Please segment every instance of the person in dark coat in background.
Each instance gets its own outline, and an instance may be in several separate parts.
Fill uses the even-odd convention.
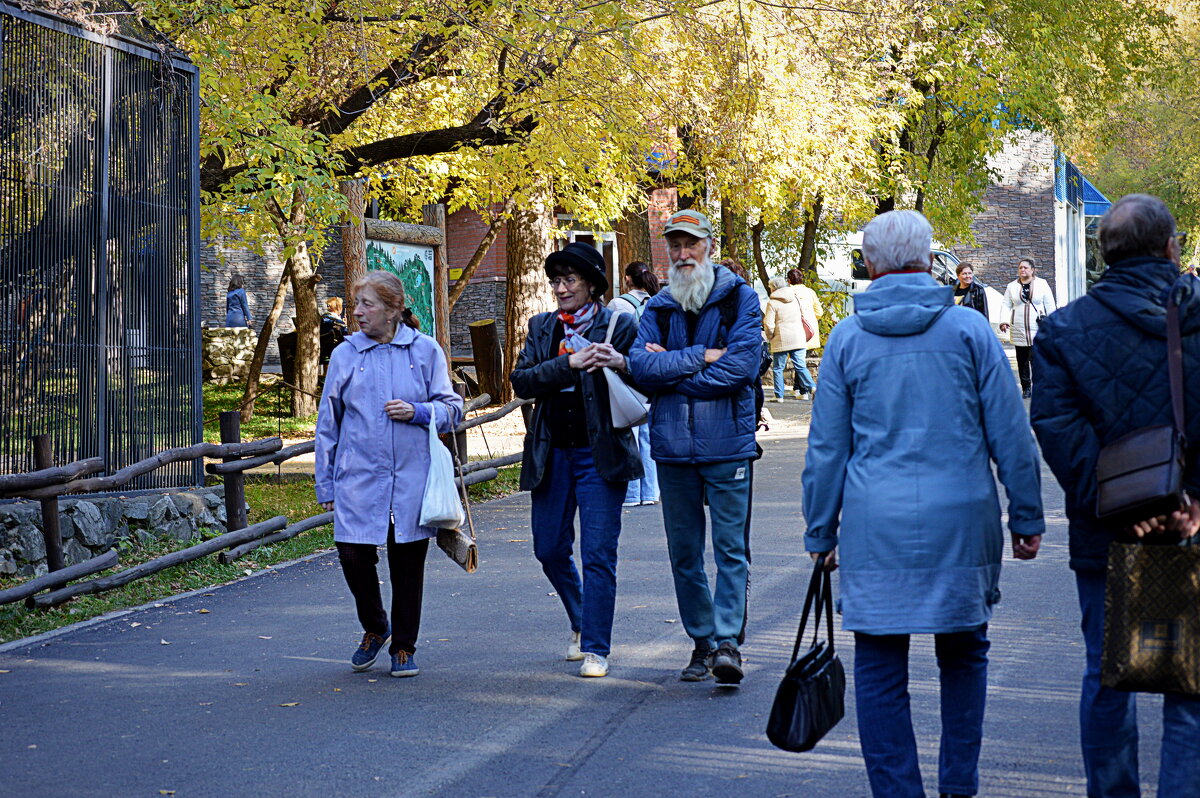
[[[958,279],[954,286],[954,299],[956,304],[962,307],[971,308],[978,311],[988,318],[987,300],[985,288],[982,284],[975,281],[973,264],[964,260],[955,268]]]
[[[578,241],[547,257],[545,268],[558,303],[558,311],[538,314],[530,320],[528,335],[510,379],[517,397],[536,399],[524,446],[520,488],[532,492],[531,528],[535,555],[566,609],[571,628],[566,660],[581,661],[581,677],[607,676],[615,602],[617,554],[622,504],[629,481],[642,478],[643,470],[632,430],[614,430],[603,367],[626,373],[626,355],[635,337],[636,325],[632,314],[614,314],[599,301],[608,287],[603,257],[594,247]],[[572,555],[578,510],[582,583]],[[611,343],[604,343],[611,322],[613,326]]]
[[[1138,194],[1123,196],[1102,216],[1098,231],[1101,255],[1109,266],[1089,292],[1043,320],[1033,344],[1034,371],[1039,375],[1031,401],[1031,421],[1046,461],[1064,490],[1070,541],[1070,567],[1074,572],[1081,611],[1086,660],[1080,700],[1081,744],[1089,797],[1140,796],[1135,693],[1103,687],[1100,680],[1104,627],[1107,548],[1123,532],[1096,518],[1096,463],[1100,449],[1139,428],[1173,423],[1166,345],[1166,307],[1169,291],[1176,294],[1182,338],[1186,440],[1200,442],[1200,300],[1195,279],[1180,276],[1180,245],[1171,213],[1159,198]],[[1163,730],[1158,796],[1200,796],[1200,698],[1166,693],[1163,702]],[[1193,500],[1189,510],[1139,524],[1138,534],[1165,528],[1174,538],[1194,536],[1200,523],[1200,504]],[[1200,462],[1193,447],[1184,474],[1185,489],[1194,497],[1200,496]]]
[[[227,290],[225,328],[252,327],[252,320],[244,287],[244,278],[239,274],[234,274],[230,279]]]

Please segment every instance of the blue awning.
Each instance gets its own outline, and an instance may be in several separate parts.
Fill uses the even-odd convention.
[[[1104,214],[1112,204],[1095,186],[1088,181],[1085,176],[1083,180],[1083,192],[1084,210],[1085,216],[1099,216]]]

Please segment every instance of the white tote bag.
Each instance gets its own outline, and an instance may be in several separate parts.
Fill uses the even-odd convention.
[[[448,529],[458,529],[466,519],[454,476],[454,468],[452,454],[440,441],[437,436],[435,411],[431,411],[431,418],[429,424],[429,441],[430,461],[419,520],[419,525]]]
[[[613,428],[617,430],[623,430],[643,424],[648,420],[649,406],[649,399],[626,383],[618,374],[608,367],[602,367],[608,386],[609,402]],[[610,343],[618,314],[614,313],[610,318],[605,343]]]

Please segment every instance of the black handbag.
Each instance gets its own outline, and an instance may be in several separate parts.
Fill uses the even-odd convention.
[[[1178,510],[1186,503],[1183,481],[1186,449],[1183,394],[1182,351],[1177,301],[1173,289],[1169,295],[1167,309],[1168,370],[1172,402],[1173,424],[1144,427],[1133,431],[1099,450],[1096,468],[1097,491],[1096,512],[1098,519],[1124,527]]]
[[[830,574],[825,568],[826,554],[818,557],[810,583],[789,666],[777,690],[770,714],[766,732],[771,743],[782,750],[801,752],[810,750],[841,720],[845,712],[844,699],[846,684],[844,667],[834,651],[832,590]],[[811,609],[815,606],[813,640],[807,652],[797,657],[805,634]],[[818,640],[823,612],[826,620],[827,640]]]
[[[1110,545],[1106,585],[1104,643],[1100,679],[1106,687],[1128,691],[1200,695],[1200,545],[1149,545],[1114,542]]]

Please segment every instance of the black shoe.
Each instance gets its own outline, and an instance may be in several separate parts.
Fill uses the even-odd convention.
[[[681,671],[680,681],[700,681],[707,680],[710,675],[710,659],[713,653],[711,648],[698,646],[693,650],[689,664]]]
[[[743,660],[737,647],[731,643],[727,642],[719,646],[712,659],[712,672],[718,684],[727,684],[736,685],[742,681],[744,675],[741,665]]]
[[[1024,388],[1022,391],[1022,398],[1027,398],[1025,399],[1031,398],[1031,388]]]

